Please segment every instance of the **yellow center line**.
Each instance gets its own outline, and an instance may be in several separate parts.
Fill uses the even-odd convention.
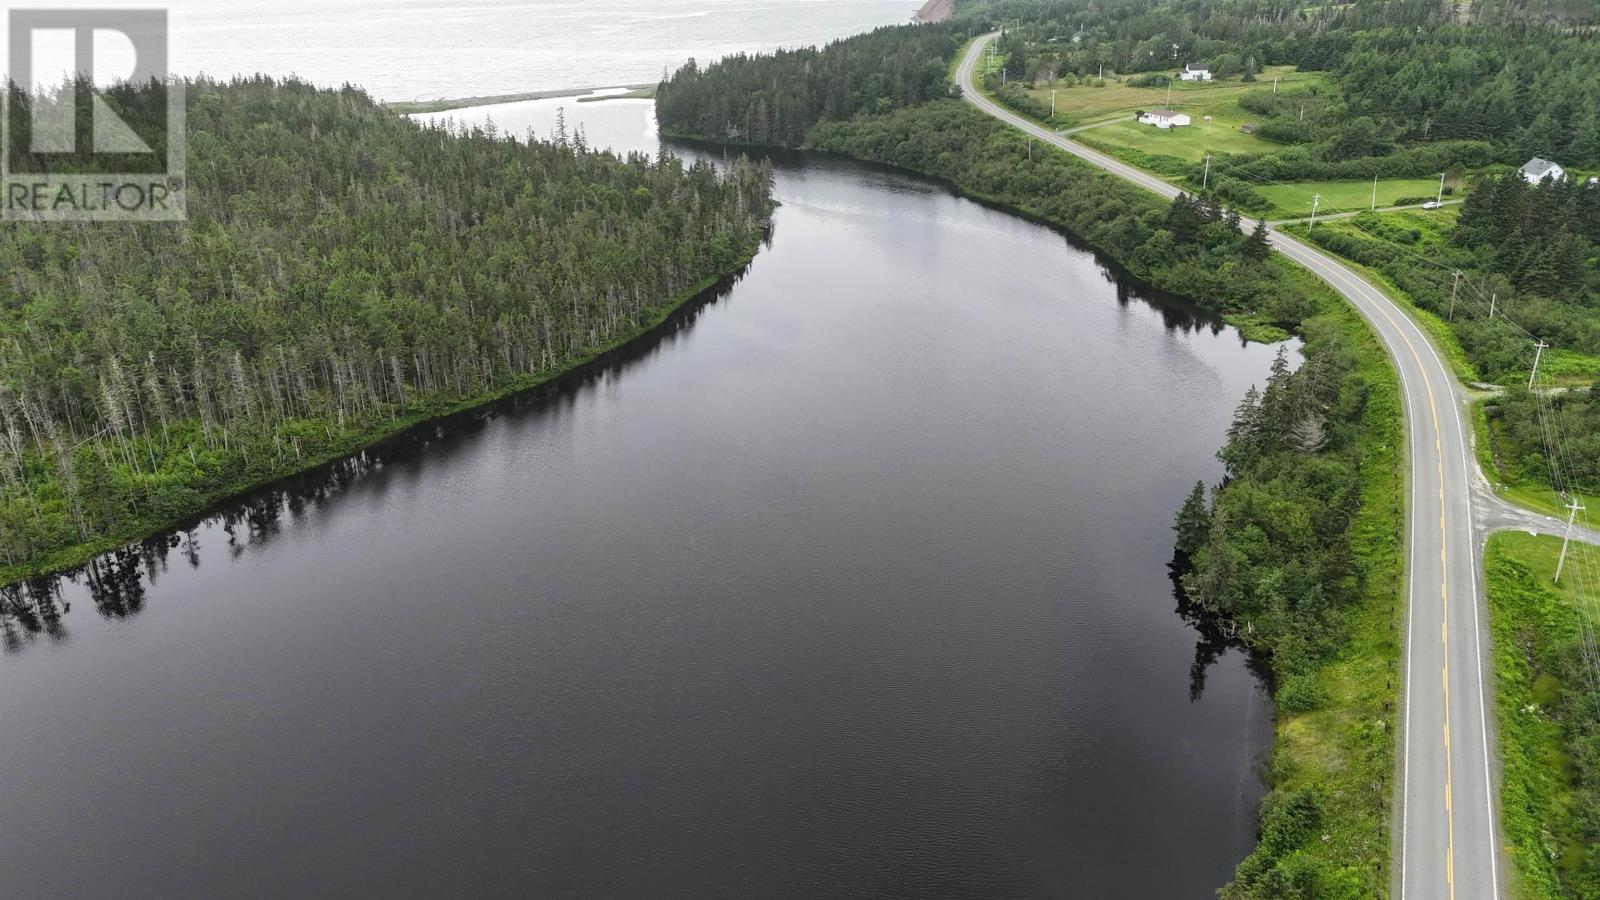
[[[1441,581],[1441,599],[1444,615],[1441,629],[1447,629],[1449,607],[1448,588],[1448,545],[1443,529],[1445,496],[1442,439],[1437,402],[1431,379],[1419,353],[1405,331],[1381,303],[1371,304],[1392,326],[1415,360],[1427,395],[1434,432],[1434,441],[1437,453],[1436,467],[1440,486],[1441,552],[1440,556],[1443,573]],[[1444,799],[1447,823],[1446,874],[1449,897],[1454,900],[1455,892],[1453,873],[1454,826],[1452,793],[1453,777],[1453,762],[1450,750],[1451,739],[1447,630],[1441,630],[1447,641],[1442,671],[1443,699],[1443,739],[1446,752]],[[1330,261],[1327,266],[1330,276],[1343,283],[1350,292],[1358,295],[1362,286],[1346,275],[1343,269]],[[1321,256],[1307,248],[1314,258]]]

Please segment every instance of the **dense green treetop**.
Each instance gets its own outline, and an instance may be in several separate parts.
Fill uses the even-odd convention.
[[[833,42],[821,49],[809,48],[754,55],[735,54],[703,68],[692,60],[660,84],[657,93],[657,114],[664,130],[672,134],[761,145],[801,146],[808,132],[818,121],[844,119],[859,113],[884,113],[948,95],[948,63],[966,37],[957,24],[947,24],[889,27]]]

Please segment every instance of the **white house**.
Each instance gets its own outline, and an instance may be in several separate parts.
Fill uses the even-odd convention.
[[[1158,128],[1165,129],[1176,127],[1188,126],[1192,123],[1190,116],[1167,109],[1158,108],[1142,112],[1138,117],[1137,121],[1142,124],[1153,125]]]
[[[1179,75],[1180,80],[1189,81],[1208,81],[1212,79],[1212,74],[1207,63],[1188,63]]]
[[[1535,157],[1522,166],[1520,170],[1521,175],[1528,183],[1537,185],[1548,178],[1554,181],[1560,181],[1564,179],[1566,173],[1560,165],[1552,161],[1541,158]]]

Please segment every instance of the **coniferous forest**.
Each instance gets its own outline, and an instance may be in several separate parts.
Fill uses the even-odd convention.
[[[809,130],[820,121],[846,119],[860,113],[883,113],[949,95],[947,67],[966,35],[951,23],[910,28],[891,27],[840,40],[820,49],[813,47],[756,55],[734,54],[702,68],[693,59],[661,83],[657,91],[657,115],[665,134],[757,145],[798,147],[805,144]]]
[[[16,574],[165,524],[232,492],[358,447],[402,425],[545,378],[658,322],[670,307],[747,261],[761,240],[771,208],[771,169],[742,160],[723,172],[664,156],[619,158],[587,147],[580,133],[524,144],[488,129],[463,132],[424,127],[385,111],[362,92],[256,78],[188,85],[189,221],[171,224],[98,223],[0,229],[0,267],[6,286],[0,342],[0,560]]]

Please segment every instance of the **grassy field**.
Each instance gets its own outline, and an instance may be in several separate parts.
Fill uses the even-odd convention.
[[[1507,532],[1490,538],[1485,556],[1490,622],[1494,643],[1496,707],[1503,774],[1501,790],[1502,820],[1508,846],[1510,895],[1521,898],[1595,897],[1595,861],[1583,838],[1574,750],[1585,723],[1565,720],[1573,686],[1561,681],[1585,625],[1600,625],[1600,589],[1593,574],[1600,571],[1600,549],[1574,544],[1560,586],[1551,581],[1562,542],[1554,538]],[[1586,570],[1590,577],[1581,585],[1574,574]],[[1594,723],[1586,723],[1592,737]]]
[[[1117,76],[1110,76],[1099,88],[1086,83],[1072,86],[1028,86],[1030,96],[1049,104],[1052,88],[1056,94],[1057,113],[1071,116],[1081,125],[1147,108],[1168,106],[1168,88],[1133,87]],[[1172,86],[1170,108],[1200,117],[1194,111],[1210,112],[1249,90],[1270,90],[1274,76],[1280,79],[1280,87],[1303,86],[1321,80],[1317,73],[1297,73],[1290,65],[1266,68],[1254,84],[1234,79],[1206,82],[1175,82]],[[1241,117],[1235,123],[1249,120]]]
[[[1600,377],[1600,353],[1588,353],[1562,348],[1558,348],[1546,354],[1541,365],[1541,372],[1553,378],[1557,384],[1575,387],[1588,386]]]
[[[1252,185],[1258,192],[1274,203],[1275,207],[1289,216],[1309,216],[1313,195],[1320,195],[1319,214],[1365,210],[1372,206],[1373,183],[1369,181],[1323,181],[1319,182],[1298,182],[1279,185]],[[1434,199],[1439,189],[1438,178],[1379,179],[1376,193],[1377,207],[1394,206],[1399,200],[1413,198]]]
[[[1079,134],[1080,138],[1102,145],[1130,148],[1153,154],[1171,156],[1192,162],[1202,160],[1207,153],[1255,153],[1270,152],[1279,146],[1237,130],[1238,122],[1229,122],[1219,113],[1209,125],[1201,120],[1202,113],[1180,110],[1191,115],[1195,122],[1192,126],[1163,129],[1139,123],[1131,119],[1100,126]]]
[[[1259,118],[1239,107],[1238,97],[1250,91],[1270,90],[1275,76],[1281,88],[1323,83],[1321,73],[1300,73],[1288,66],[1268,68],[1253,84],[1236,79],[1208,82],[1175,82],[1170,88],[1132,87],[1122,80],[1106,80],[1101,87],[1083,83],[1069,87],[1031,86],[1025,89],[1031,98],[1047,106],[1054,91],[1058,121],[1069,119],[1075,127],[1094,126],[1073,134],[1074,138],[1176,182],[1182,179],[1183,163],[1201,162],[1207,154],[1262,154],[1281,150],[1283,146],[1239,130],[1241,126]],[[1331,213],[1369,209],[1373,198],[1372,181],[1294,182],[1280,185],[1252,184],[1275,207],[1266,213],[1279,219],[1309,216],[1313,194],[1322,194],[1318,211]],[[1380,179],[1377,188],[1378,206],[1390,206],[1409,198],[1433,198],[1439,190],[1438,180],[1430,178]],[[1154,107],[1167,107],[1190,115],[1193,125],[1162,130],[1133,120],[1134,112]],[[981,61],[978,73],[999,68],[1001,57]],[[1447,181],[1455,197],[1460,197],[1466,185]]]
[[[1113,153],[1130,162],[1141,163],[1139,156],[1169,158],[1189,163],[1201,162],[1207,154],[1263,154],[1279,150],[1282,146],[1238,130],[1240,125],[1250,120],[1249,114],[1239,108],[1236,93],[1209,97],[1178,109],[1191,115],[1193,125],[1162,130],[1130,119],[1095,126],[1075,134],[1075,139]],[[1268,214],[1278,218],[1295,218],[1309,216],[1313,195],[1322,195],[1318,207],[1320,213],[1366,210],[1373,204],[1373,182],[1365,181],[1325,181],[1266,184],[1251,182],[1251,186],[1274,205]],[[1440,188],[1437,178],[1396,178],[1378,180],[1377,201],[1379,207],[1396,205],[1399,200],[1434,199]],[[1467,186],[1460,181],[1446,181],[1451,193],[1445,199],[1459,199]],[[1204,115],[1212,115],[1212,122],[1204,122]],[[1226,173],[1221,166],[1213,171]]]

